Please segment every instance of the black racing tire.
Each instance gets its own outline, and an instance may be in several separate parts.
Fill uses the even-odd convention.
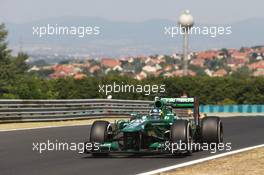
[[[92,143],[94,142],[101,143],[105,142],[109,138],[108,133],[108,128],[111,127],[109,122],[107,121],[96,121],[92,124],[90,132],[90,142]]]
[[[108,133],[112,128],[111,129],[111,124],[107,121],[96,121],[92,124],[90,132],[90,142],[93,143],[102,143],[108,140],[109,139],[109,135]],[[97,153],[92,153],[92,155],[98,157],[103,156],[107,156],[108,154],[109,153],[105,153],[95,152]]]
[[[202,119],[201,126],[201,130],[202,142],[205,143],[211,144],[212,143],[217,143],[215,144],[222,143],[223,141],[223,125],[221,119],[218,117],[206,117]]]
[[[186,144],[186,150],[185,150],[188,156],[192,154],[192,150],[190,146],[191,146],[193,140],[192,137],[192,132],[190,124],[187,120],[178,120],[171,126],[170,131],[170,139],[172,143],[178,143],[180,142]]]

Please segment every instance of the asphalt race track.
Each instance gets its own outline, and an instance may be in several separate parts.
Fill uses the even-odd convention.
[[[75,126],[73,127],[65,127],[41,129],[14,131],[4,132],[0,132],[0,175],[13,175],[17,174],[22,175],[36,174],[38,175],[83,174],[133,174],[140,173],[192,160],[212,155],[211,153],[205,151],[195,152],[192,156],[184,157],[158,156],[146,156],[142,157],[130,156],[115,156],[108,158],[94,158],[88,155],[79,154],[73,151],[61,151],[45,152],[41,154],[35,151],[32,151],[32,142],[42,141],[46,142],[48,139],[54,141],[56,140],[66,142],[81,142],[88,139],[90,126]],[[264,117],[237,117],[233,118],[223,118],[225,142],[232,142],[232,150],[264,143]]]

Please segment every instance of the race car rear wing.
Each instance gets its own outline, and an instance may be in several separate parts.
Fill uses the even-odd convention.
[[[194,98],[161,98],[161,101],[163,101],[165,105],[168,105],[174,108],[190,108],[194,107],[194,100],[195,102]]]
[[[163,98],[159,99],[155,98],[155,104],[154,102],[155,107],[160,108],[162,108],[166,106],[171,106],[173,108],[192,108],[194,113],[195,122],[198,126],[199,124],[199,116],[200,118],[199,111],[199,102],[197,97],[183,97],[179,98]]]

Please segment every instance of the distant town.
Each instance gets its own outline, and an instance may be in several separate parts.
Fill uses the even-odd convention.
[[[96,58],[98,59],[84,58],[80,59],[76,58],[70,58],[62,60],[55,64],[49,64],[45,62],[45,57],[43,56],[37,60],[28,62],[31,66],[28,72],[36,73],[37,75],[51,79],[58,78],[72,77],[76,79],[82,79],[89,76],[121,75],[128,76],[140,80],[150,77],[166,77],[183,76],[182,63],[182,55],[177,53],[170,55],[162,55],[142,56],[132,57],[110,58]],[[210,50],[195,52],[191,52],[188,56],[189,63],[188,70],[188,76],[201,76],[220,77],[238,74],[244,74],[252,76],[264,76],[264,46],[255,46],[253,47],[241,47],[240,49],[226,48],[215,50]]]

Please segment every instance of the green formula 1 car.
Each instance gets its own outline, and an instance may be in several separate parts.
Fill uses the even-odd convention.
[[[199,103],[197,98],[187,98],[155,98],[154,104],[148,115],[132,114],[130,119],[126,120],[119,120],[114,123],[110,123],[107,121],[96,121],[92,124],[90,132],[90,139],[89,143],[93,143],[93,148],[85,151],[86,153],[90,153],[95,156],[100,155],[107,155],[110,153],[167,153],[174,154],[180,152],[188,153],[188,154],[192,153],[192,143],[219,143],[223,142],[223,126],[219,117],[205,117],[201,118],[199,111]],[[187,116],[183,117],[177,114],[177,110],[187,111]],[[175,144],[178,144],[177,149],[175,148]]]

